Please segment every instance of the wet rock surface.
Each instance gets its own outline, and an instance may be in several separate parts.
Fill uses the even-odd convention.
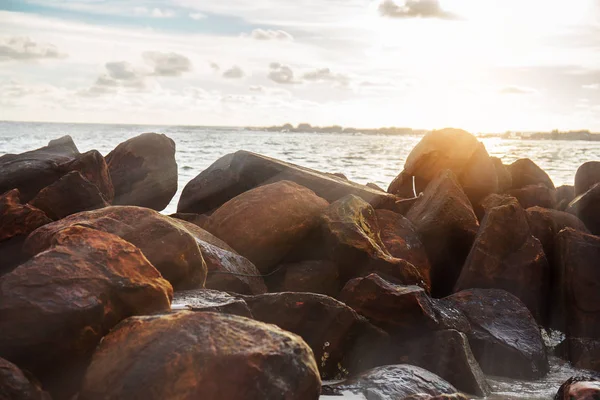
[[[272,288],[271,291],[280,292],[307,292],[321,294],[333,297],[337,297],[340,291],[340,277],[338,265],[328,260],[309,260],[301,262],[287,264],[283,264],[277,267],[280,270],[270,278],[268,285]]]
[[[172,305],[172,308],[177,310],[182,309],[188,309],[192,311],[214,312],[238,315],[245,317],[252,318],[252,314],[245,301],[232,295],[221,291],[208,289],[198,289],[194,290],[180,291],[174,293]]]
[[[542,184],[553,190],[555,187],[548,174],[530,159],[526,158],[527,159],[520,159],[507,166],[512,178],[512,188],[515,189],[523,188],[530,185]]]
[[[586,192],[575,198],[569,205],[566,210],[568,212],[577,216],[586,226],[591,233],[595,235],[600,235],[600,184],[595,184]]]
[[[568,380],[562,385],[553,400],[594,400],[600,397],[600,380],[589,377],[582,376],[578,377],[573,377]]]
[[[0,358],[0,399],[5,400],[51,400],[50,396],[47,392],[43,391],[38,382],[31,377],[29,377],[15,365],[4,359]]]

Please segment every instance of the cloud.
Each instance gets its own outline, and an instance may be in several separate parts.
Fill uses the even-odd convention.
[[[524,95],[528,95],[537,93],[538,92],[534,89],[525,87],[513,86],[509,86],[502,88],[500,91],[501,94],[509,94]]]
[[[582,85],[582,88],[590,90],[599,90],[600,88],[600,83],[596,83],[594,84],[590,84]]]
[[[316,70],[305,73],[302,77],[304,80],[311,81],[322,82],[326,81],[339,83],[340,85],[345,86],[349,84],[349,78],[345,75],[334,73],[328,68],[322,68]]]
[[[268,75],[269,79],[279,84],[297,84],[302,82],[295,79],[293,70],[289,66],[274,62],[269,65],[270,71]]]
[[[157,76],[181,76],[183,73],[191,71],[192,67],[191,61],[186,57],[177,53],[145,52],[142,56],[146,63],[153,67],[153,71],[152,75]]]
[[[55,45],[35,42],[28,37],[9,37],[4,39],[0,40],[0,61],[7,60],[19,60],[23,61],[45,59],[56,59],[65,58],[66,54],[61,53]]]
[[[399,5],[394,2],[394,0],[384,0],[379,6],[379,11],[382,16],[393,18],[427,18],[450,19],[457,19],[457,16],[442,9],[439,0],[406,0],[404,5]]]
[[[156,8],[149,9],[145,7],[135,7],[134,10],[135,14],[142,16],[148,16],[154,18],[171,18],[175,16],[175,12],[173,10]]]
[[[115,80],[128,81],[136,80],[140,77],[138,72],[134,71],[133,67],[130,63],[123,61],[118,62],[109,62],[104,65],[110,77]]]
[[[223,73],[223,77],[230,79],[239,79],[243,77],[244,77],[244,72],[241,68],[237,66],[233,66],[233,67],[227,70]]]
[[[293,36],[287,32],[282,30],[276,30],[266,29],[268,30],[260,29],[254,29],[250,34],[244,33],[240,36],[244,37],[248,37],[257,40],[274,40],[291,41],[293,40]]]
[[[136,91],[140,91],[147,88],[146,73],[135,68],[131,63],[124,61],[110,62],[105,64],[106,73],[100,75],[95,82],[90,88],[79,90],[77,94],[84,97],[96,97],[108,94],[115,94],[121,89],[127,89]]]
[[[211,69],[216,72],[218,72],[220,70],[220,66],[216,63],[214,62],[210,62],[209,64]]]
[[[198,20],[205,19],[206,17],[206,15],[202,13],[198,12],[194,13],[190,13],[189,16],[191,19]]]

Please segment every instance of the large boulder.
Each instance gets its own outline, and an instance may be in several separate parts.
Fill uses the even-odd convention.
[[[334,263],[328,260],[307,260],[307,261],[278,265],[278,271],[268,283],[271,291],[282,292],[307,292],[328,295],[326,296],[337,297],[341,288],[340,285],[340,275],[338,266]]]
[[[512,178],[512,189],[517,189],[532,185],[543,184],[549,188],[554,189],[555,187],[551,179],[546,172],[531,160],[527,158],[528,159],[519,159],[507,166]]]
[[[364,318],[360,316],[348,306],[328,296],[310,293],[302,293],[285,292],[243,297],[250,309],[254,318],[263,322],[274,324],[285,330],[297,334],[302,337],[311,348],[317,361],[322,377],[327,379],[343,377],[349,371],[355,373],[375,365],[381,365],[380,350],[386,344],[387,336],[384,332],[374,327]]]
[[[429,290],[430,282],[428,264],[422,263],[423,270],[404,259],[392,255],[383,240],[384,236],[397,255],[405,255],[409,253],[405,245],[402,250],[402,239],[389,226],[395,221],[384,222],[387,231],[382,234],[376,213],[372,206],[357,196],[350,195],[331,204],[321,215],[321,226],[324,237],[321,243],[327,248],[331,259],[339,266],[343,282],[355,277],[362,276],[375,272],[392,280],[405,284],[413,284],[421,286]]]
[[[0,195],[0,273],[9,272],[12,268],[25,261],[27,257],[22,251],[22,245],[28,235],[39,227],[52,222],[50,218],[42,211],[30,205],[21,203],[19,189],[14,189]]]
[[[413,224],[426,250],[431,266],[432,295],[437,298],[450,294],[472,245],[478,230],[479,224],[470,202],[461,188],[455,176],[451,171],[445,170],[440,173],[427,187],[424,193],[417,201],[409,211],[406,216]]]
[[[309,189],[289,181],[280,181],[275,183],[259,187],[248,191],[227,202],[212,214],[205,225],[205,229],[223,240],[240,254],[248,259],[263,273],[269,272],[290,250],[294,245],[306,236],[312,228],[317,227],[319,214],[328,206],[327,201],[321,198]]]
[[[575,197],[580,195],[588,191],[591,187],[600,182],[600,161],[591,161],[583,164],[579,167],[575,175],[574,194]]]
[[[114,188],[105,158],[96,150],[91,150],[76,157],[76,158],[61,165],[62,169],[66,172],[77,171],[88,181],[95,185],[106,201],[111,204],[114,199]]]
[[[5,400],[51,400],[50,395],[42,389],[37,381],[31,377],[27,375],[15,365],[4,359],[0,358],[0,399]]]
[[[56,235],[65,229],[74,226],[84,226],[111,233],[120,237],[138,247],[148,259],[172,285],[176,289],[190,289],[202,287],[206,279],[207,269],[195,237],[186,228],[170,218],[150,209],[131,206],[113,206],[97,210],[78,213],[39,228],[30,235],[24,245],[24,251],[31,255],[40,253],[52,244]]]
[[[215,312],[238,315],[245,317],[252,318],[252,314],[245,301],[242,299],[221,291],[208,289],[194,289],[196,290],[175,291],[172,303],[172,309],[176,310],[185,309],[194,311],[209,312]]]
[[[503,163],[501,159],[496,157],[491,157],[493,163],[495,167],[498,181],[498,192],[502,193],[506,190],[512,187],[512,177],[509,170]]]
[[[504,290],[492,289],[470,289],[455,294],[440,301],[448,307],[456,309],[466,316],[470,325],[470,329],[464,332],[467,336],[474,354],[482,369],[486,374],[510,377],[518,379],[537,379],[545,375],[548,370],[548,363],[545,346],[539,327],[527,307],[517,298]]]
[[[58,220],[75,213],[85,211],[106,207],[110,205],[104,198],[98,187],[83,177],[79,171],[73,171],[66,174],[55,182],[40,191],[30,202],[30,204],[44,211],[48,216],[54,220]]]
[[[456,388],[440,377],[420,367],[406,364],[398,364],[379,367],[366,371],[344,382],[324,387],[324,393],[339,395],[350,392],[370,400],[406,399],[414,395],[424,395],[437,396],[453,394],[459,392]]]
[[[581,376],[579,377],[572,377],[562,384],[554,398],[554,400],[595,400],[600,398],[600,380],[592,377]]]
[[[122,399],[142,399],[151,400],[174,399],[186,400],[199,399],[213,400],[228,399],[262,399],[318,400],[321,383],[315,360],[310,349],[300,337],[273,326],[237,316],[206,312],[182,312],[161,315],[129,318],[118,325],[105,337],[95,353],[87,372],[79,396],[79,400]]]
[[[559,355],[569,361],[575,368],[590,370],[600,372],[600,339],[585,338],[569,337],[559,345]]]
[[[577,216],[586,226],[593,235],[600,235],[600,184],[595,184],[586,192],[575,198],[569,205],[566,210],[568,212]]]
[[[225,203],[244,192],[262,185],[285,180],[294,182],[311,190],[319,196],[329,202],[333,202],[350,194],[356,195],[377,208],[387,208],[394,209],[397,197],[338,177],[257,154],[245,151],[239,151],[222,157],[188,183],[184,189],[180,198],[177,211],[183,213],[191,213],[204,214],[216,209]]]
[[[568,206],[574,199],[576,197],[575,194],[574,186],[570,185],[563,185],[556,188],[556,209],[561,211],[565,211]]]
[[[515,189],[508,190],[507,194],[516,198],[524,209],[537,206],[551,209],[556,207],[556,190],[547,186],[542,183],[534,185],[530,185]]]
[[[175,158],[176,145],[174,141],[163,134],[145,133],[120,144],[105,157],[107,162],[115,193],[113,204],[118,205],[131,205],[145,207],[159,211],[164,209],[169,203],[177,191],[177,164]]]
[[[34,373],[57,398],[63,398],[76,389],[78,380],[95,347],[103,336],[117,323],[130,316],[170,310],[172,287],[150,263],[136,247],[115,235],[80,226],[72,226],[56,234],[49,249],[37,255],[0,279],[0,356]]]
[[[542,321],[545,316],[545,310],[550,282],[550,269],[540,241],[532,235],[527,219],[527,213],[518,205],[510,204],[491,209],[486,214],[482,222],[481,227],[455,286],[455,291],[473,288],[490,288],[503,289],[513,294],[523,301],[538,320]]]

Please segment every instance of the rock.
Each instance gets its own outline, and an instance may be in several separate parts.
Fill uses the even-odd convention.
[[[491,194],[486,197],[478,204],[474,207],[477,217],[480,222],[484,219],[486,213],[492,209],[500,206],[509,205],[520,206],[519,201],[514,197],[510,195],[506,194]]]
[[[600,161],[591,161],[583,164],[579,167],[577,171],[575,176],[574,193],[574,197],[581,195],[588,191],[591,187],[600,182]]]
[[[145,133],[120,144],[106,156],[106,160],[114,188],[115,195],[113,205],[131,205],[145,207],[159,211],[164,209],[169,203],[177,191],[177,165],[175,158],[176,147],[174,141],[163,134]]]
[[[510,172],[506,166],[505,166],[500,158],[494,157],[490,157],[494,165],[497,177],[498,183],[498,192],[502,193],[512,187],[512,177]]]
[[[577,216],[586,226],[593,235],[600,235],[600,207],[597,205],[600,204],[600,184],[596,184],[583,194],[575,198],[569,205],[565,211]]]
[[[222,399],[254,399],[259,400],[276,398],[293,400],[318,399],[321,383],[314,358],[310,349],[301,338],[278,328],[242,317],[208,312],[183,312],[162,315],[129,318],[117,326],[103,340],[97,350],[89,367],[79,396],[79,400],[122,399],[145,399],[149,400],[176,399],[186,400],[197,399],[215,400]]]
[[[556,259],[558,266],[557,286],[561,290],[554,295],[559,298],[564,306],[563,314],[566,337],[595,338],[600,338],[600,269],[598,269],[598,261],[600,257],[600,238],[570,228],[566,228],[558,233],[555,240],[556,252]]]
[[[27,259],[26,255],[22,253],[21,247],[27,235],[39,227],[48,223],[52,222],[44,212],[30,205],[21,203],[20,198],[20,193],[18,189],[14,189],[0,195],[0,275],[5,272],[8,272],[19,264]]]
[[[171,218],[174,218],[186,221],[192,223],[201,228],[203,228],[208,218],[208,216],[199,214],[189,213],[175,213],[170,215]]]
[[[172,309],[186,309],[194,311],[210,312],[214,312],[238,315],[243,317],[252,318],[252,314],[246,303],[243,299],[237,298],[224,292],[216,290],[204,289],[197,289],[195,290],[179,291],[174,293],[172,305]]]
[[[561,211],[565,211],[569,204],[573,201],[575,197],[575,193],[574,186],[570,185],[561,185],[556,190],[556,209]]]
[[[170,223],[177,225],[177,226],[186,230],[194,237],[199,245],[203,243],[207,243],[232,253],[237,254],[235,250],[230,246],[222,240],[218,238],[209,232],[198,226],[190,222],[184,220],[169,218]]]
[[[83,177],[91,183],[96,185],[106,202],[112,203],[114,196],[114,189],[109,171],[104,157],[97,150],[92,150],[77,156],[74,160],[65,163],[60,166],[66,172],[76,171],[80,172]]]
[[[538,166],[531,160],[527,158],[528,159],[520,159],[507,166],[512,178],[512,189],[517,189],[532,185],[543,184],[549,188],[554,189],[555,187],[552,181],[545,171]]]
[[[471,250],[455,286],[455,291],[473,288],[488,288],[503,289],[513,294],[523,301],[539,322],[544,320],[546,310],[545,306],[547,293],[550,287],[550,268],[546,258],[540,241],[533,236],[529,227],[526,212],[519,205],[511,204],[490,209],[486,214]]]
[[[366,184],[367,187],[384,192],[385,192],[385,190],[376,184],[371,182],[370,182]]]
[[[228,201],[244,192],[262,185],[285,180],[294,182],[311,190],[330,203],[348,195],[353,194],[364,199],[376,208],[387,208],[394,209],[396,197],[372,188],[338,178],[334,176],[246,151],[238,151],[221,158],[187,184],[183,191],[178,204],[177,212],[204,214],[216,209]]]
[[[568,337],[561,345],[563,353],[561,356],[569,360],[572,365],[577,368],[600,372],[600,339],[584,338]]]
[[[404,398],[404,400],[467,400],[469,399],[462,394],[458,393],[455,394],[445,395],[434,396],[425,394],[421,394],[413,395]]]
[[[416,284],[429,290],[430,284],[428,269],[421,270],[406,260],[398,258],[392,255],[384,243],[382,237],[386,238],[396,251],[402,247],[401,239],[390,228],[396,221],[389,218],[384,223],[387,233],[382,233],[378,223],[377,215],[372,206],[357,196],[350,195],[331,204],[321,216],[321,224],[324,237],[322,243],[329,252],[330,257],[340,268],[340,273],[343,282],[355,277],[362,276],[375,272],[391,280],[406,284]],[[406,248],[398,251],[403,254],[408,253]]]
[[[406,216],[413,224],[426,250],[431,267],[432,296],[437,297],[442,297],[450,293],[461,271],[464,262],[469,252],[479,227],[477,219],[471,205],[452,172],[444,171],[430,183],[426,190],[409,211]]]
[[[489,395],[491,390],[479,365],[473,355],[466,335],[455,330],[441,330],[400,345],[402,357],[397,361],[409,364],[419,366],[440,376],[461,391],[480,397],[485,397]]]
[[[348,371],[357,372],[379,364],[377,358],[381,355],[378,346],[386,345],[387,334],[375,328],[348,306],[332,298],[318,294],[285,292],[243,297],[250,309],[255,319],[264,322],[274,324],[287,331],[292,332],[302,337],[311,348],[315,356],[321,375],[324,379],[337,379],[344,376]]]
[[[421,193],[426,187],[428,182],[420,178],[415,177],[404,171],[403,171],[392,181],[388,187],[387,192],[395,195],[401,198],[411,198],[415,197]]]
[[[465,332],[469,340],[473,353],[485,374],[522,379],[534,380],[544,376],[548,370],[548,364],[546,351],[540,330],[534,318],[524,304],[517,298],[504,290],[492,289],[470,289],[455,294],[439,301],[448,307],[458,309],[466,316],[470,324],[470,330]]]
[[[77,171],[71,171],[52,184],[41,190],[30,203],[32,205],[44,211],[48,216],[54,220],[58,220],[70,215],[78,212],[92,210],[109,206],[96,185],[92,184]]]
[[[600,380],[589,377],[572,377],[567,380],[559,389],[553,400],[594,400],[600,398]]]
[[[130,316],[170,310],[172,287],[148,261],[136,247],[114,235],[81,226],[74,226],[65,229],[55,235],[50,248],[31,259],[0,279],[0,356],[34,373],[52,393],[55,398],[66,398],[75,391],[86,364],[99,341],[118,322]]]
[[[31,256],[37,254],[48,248],[52,244],[56,234],[69,227],[76,226],[84,226],[111,233],[120,237],[138,247],[148,259],[173,286],[177,290],[190,289],[202,287],[206,278],[207,268],[195,238],[190,232],[177,222],[150,209],[130,206],[113,206],[97,210],[78,213],[39,228],[29,236],[24,245],[24,251]]]
[[[536,185],[529,185],[521,188],[508,190],[507,194],[516,198],[524,209],[537,206],[551,209],[556,207],[556,190],[540,183]]]
[[[448,394],[453,394],[459,392],[452,385],[436,375],[422,368],[410,365],[403,364],[399,365],[389,365],[375,368],[365,372],[344,382],[324,387],[324,392],[340,395],[344,392],[350,392],[361,395],[370,400],[376,400],[405,399],[415,395],[425,395],[438,396]]]
[[[349,281],[344,287],[340,294],[339,299],[365,317],[374,324],[396,335],[404,337],[411,337],[437,328],[439,324],[432,302],[423,289],[417,286],[404,286],[391,283],[383,279],[375,273],[363,278],[357,278]]]
[[[568,213],[556,210],[539,207],[527,208],[527,219],[533,236],[540,240],[548,259],[553,259],[554,251],[554,238],[557,233],[566,228],[571,228],[585,233],[589,233],[583,222],[573,215]]]
[[[332,297],[337,297],[340,291],[340,276],[338,266],[333,262],[326,260],[309,260],[307,261],[280,265],[280,273],[273,279],[275,282],[271,284],[273,291],[280,292],[307,292],[326,295]]]
[[[345,174],[337,172],[338,173],[332,173],[330,174],[336,177],[340,178],[344,180],[348,180],[347,176]]]
[[[38,382],[29,377],[15,365],[4,359],[0,358],[0,399],[5,400],[51,400],[50,396],[47,392],[43,391]]]
[[[64,169],[60,165],[73,160],[80,154],[70,136],[64,137],[50,142],[48,146],[35,150],[16,155],[14,154],[7,154],[0,157],[0,170],[2,173],[0,176],[0,193],[4,193],[12,189],[19,189],[23,203],[29,202],[37,193],[41,189],[51,184],[58,179],[64,174]]]
[[[317,196],[311,190],[289,181],[279,181],[279,182],[259,187],[248,191],[227,202],[211,215],[205,226],[206,230],[223,240],[232,247],[241,255],[247,258],[263,273],[268,273],[290,250],[294,245],[307,235],[310,230],[318,225],[318,216],[328,205],[327,201]]]

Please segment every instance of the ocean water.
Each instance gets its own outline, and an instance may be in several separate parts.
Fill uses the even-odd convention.
[[[66,134],[70,134],[81,152],[96,149],[105,155],[121,142],[144,132],[164,133],[176,142],[177,150],[176,154],[179,170],[179,191],[164,213],[175,212],[179,196],[185,184],[223,155],[240,150],[248,150],[325,172],[342,172],[351,180],[365,184],[372,181],[385,189],[402,169],[406,158],[416,143],[420,140],[420,136],[391,136],[379,134],[327,134],[305,133],[277,133],[246,130],[242,128],[116,125],[10,122],[0,122],[0,155],[6,153],[18,153],[44,146],[51,140]],[[491,155],[500,157],[506,164],[520,158],[530,158],[548,172],[556,185],[573,184],[575,172],[583,162],[600,159],[600,142],[572,141],[509,140],[497,138],[483,138],[482,141]]]

